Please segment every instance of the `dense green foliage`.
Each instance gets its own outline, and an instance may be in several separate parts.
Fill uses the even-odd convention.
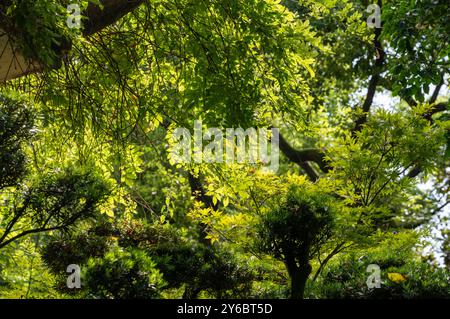
[[[124,299],[139,298],[139,299],[156,297],[160,289],[164,283],[161,275],[156,268],[156,264],[142,251],[138,251],[124,252],[119,250],[110,252],[100,259],[92,260],[88,263],[85,276],[86,285],[92,295],[97,298],[120,298]]]

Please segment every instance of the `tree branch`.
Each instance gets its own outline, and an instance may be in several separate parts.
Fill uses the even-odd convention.
[[[333,257],[345,249],[351,246],[352,244],[345,246],[345,242],[341,242],[343,243],[338,244],[329,255],[325,258],[323,262],[320,262],[320,265],[314,276],[312,280],[314,282],[323,270],[326,265],[331,259]]]
[[[448,110],[449,110],[449,101],[445,102],[444,102],[433,105],[429,111],[423,115],[423,119],[424,118],[431,122],[433,121],[432,117],[434,114]]]
[[[30,201],[29,197],[28,197],[23,204],[21,208],[17,210],[14,207],[14,216],[11,221],[7,224],[4,232],[0,239],[0,244],[6,239],[11,232],[15,225],[19,220],[24,215],[26,210],[28,207]]]
[[[298,164],[300,167],[306,174],[310,179],[312,182],[316,182],[319,178],[319,176],[309,163],[305,162],[299,162]]]
[[[42,72],[44,67],[39,61],[27,59],[18,51],[15,44],[12,40],[13,30],[9,30],[3,31],[1,27],[5,28],[0,21],[0,83],[1,83],[30,74]],[[132,11],[145,2],[145,0],[101,0],[102,7],[89,2],[87,9],[82,14],[87,18],[83,20],[83,35],[86,37],[94,34],[114,23],[127,14]],[[0,18],[11,4],[11,1],[3,1],[0,5]],[[64,54],[60,52],[62,48],[53,48],[60,58]],[[66,43],[64,49],[70,50],[70,43]],[[60,66],[57,62],[52,68],[57,68]]]
[[[191,189],[192,194],[194,198],[204,203],[207,208],[212,208],[210,209],[216,210],[218,209],[218,205],[213,203],[212,197],[206,194],[206,192],[199,177],[195,177],[192,173],[188,172],[188,179]]]
[[[308,163],[309,162],[315,162],[320,168],[324,173],[328,173],[331,168],[328,162],[326,161],[324,152],[319,149],[308,148],[310,149],[297,150],[292,147],[286,140],[280,132],[279,137],[279,148],[288,159],[293,162],[299,165],[303,169],[310,179],[314,181],[318,179],[318,175]]]
[[[86,10],[83,15],[87,17],[87,19],[84,23],[83,35],[88,36],[98,32],[117,21],[128,13],[132,11],[140,5],[146,1],[144,0],[102,0],[101,2],[103,6],[103,9],[91,2]]]
[[[56,226],[48,228],[43,227],[41,228],[33,229],[25,231],[5,241],[0,243],[0,249],[6,246],[12,242],[25,236],[30,234],[43,232],[47,232],[55,230],[63,229],[64,228],[68,226],[66,225],[58,225],[60,226]]]
[[[376,91],[378,85],[380,80],[380,75],[385,59],[385,53],[382,47],[381,40],[380,40],[382,29],[377,27],[375,30],[374,45],[376,53],[376,58],[373,73],[371,77],[369,82],[368,89],[365,100],[361,108],[362,110],[362,115],[360,115],[356,121],[355,126],[352,131],[352,135],[360,131],[362,127],[367,121],[367,116],[373,103],[374,98]],[[382,1],[378,0],[378,5],[382,8]]]
[[[188,180],[191,188],[191,192],[195,199],[205,204],[206,207],[214,210],[218,210],[218,203],[214,204],[213,200],[211,196],[207,195],[202,183],[199,177],[195,177],[192,173],[188,172]],[[206,238],[208,234],[208,225],[204,224],[205,223],[200,223],[199,228],[199,236],[200,242],[204,244],[205,246],[210,247],[212,242]]]
[[[445,82],[444,81],[444,77],[445,76],[441,75],[440,81],[436,87],[429,101],[429,104],[431,104],[435,103],[439,95],[439,93],[441,89]]]

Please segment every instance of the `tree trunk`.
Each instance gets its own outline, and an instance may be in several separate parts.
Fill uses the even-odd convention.
[[[290,299],[303,299],[307,280],[312,271],[312,268],[308,262],[298,267],[294,261],[290,261],[286,263],[291,282],[291,292]]]
[[[201,291],[201,289],[192,285],[187,285],[183,294],[183,299],[189,299],[187,300],[197,299],[199,294]]]

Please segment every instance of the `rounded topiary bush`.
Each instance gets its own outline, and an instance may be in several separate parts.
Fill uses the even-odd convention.
[[[103,258],[94,259],[90,259],[83,273],[84,288],[86,288],[90,297],[108,299],[139,299],[158,298],[160,294],[160,290],[164,285],[164,281],[162,275],[157,268],[154,261],[142,251],[136,250],[125,250],[117,249],[107,253]]]

